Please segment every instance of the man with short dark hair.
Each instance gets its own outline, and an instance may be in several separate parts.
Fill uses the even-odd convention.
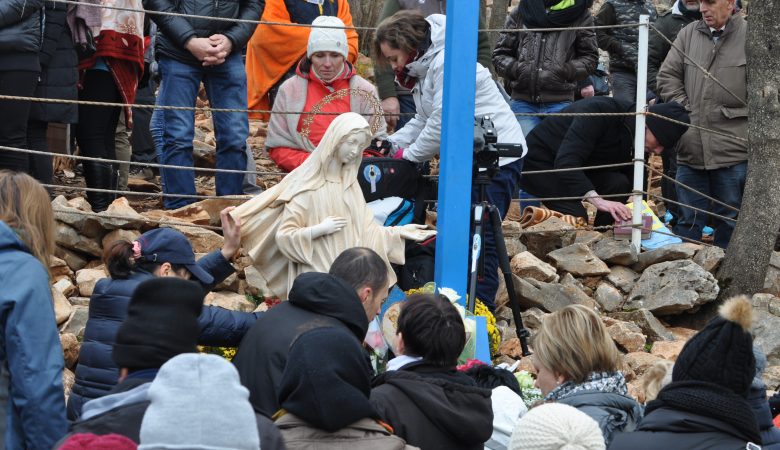
[[[710,197],[739,210],[746,178],[748,154],[747,137],[748,114],[747,99],[746,54],[745,48],[747,24],[740,14],[733,14],[736,0],[702,0],[700,4],[701,20],[691,23],[680,31],[657,76],[657,86],[660,96],[666,101],[676,101],[690,111],[691,123],[709,130],[716,130],[729,136],[718,135],[711,132],[692,128],[682,137],[678,148],[676,181],[705,194],[699,194],[678,184],[677,189],[678,199],[682,204],[730,218],[731,220],[718,218],[687,207],[681,207],[681,216],[674,228],[675,234],[700,241],[703,229],[712,218],[714,231],[714,244],[724,248],[728,245],[735,226],[737,211],[720,203],[710,201]],[[691,63],[691,61],[707,69],[706,73]]]
[[[367,332],[369,322],[377,316],[380,307],[388,292],[387,266],[378,254],[367,248],[351,248],[341,253],[333,263],[328,274],[313,272],[301,274],[295,280],[288,296],[288,301],[276,306],[257,321],[244,337],[233,360],[243,383],[250,390],[250,401],[256,411],[269,417],[273,416],[279,408],[277,397],[290,346],[299,335],[314,328],[331,327],[343,329],[362,343]]]
[[[444,296],[424,294],[410,297],[402,306],[397,323],[396,351],[400,355],[388,363],[388,371],[375,379],[370,400],[380,417],[390,425],[408,444],[424,449],[445,448],[449,450],[481,450],[493,431],[492,391],[478,387],[472,378],[456,370],[456,364],[466,342],[465,326],[459,312]]]

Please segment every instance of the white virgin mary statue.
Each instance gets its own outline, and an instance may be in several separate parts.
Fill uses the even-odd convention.
[[[328,272],[332,263],[341,252],[352,247],[368,247],[380,255],[388,265],[388,284],[393,285],[397,279],[389,263],[405,264],[404,239],[424,240],[436,233],[420,225],[407,225],[399,227],[384,227],[376,222],[364,199],[357,178],[363,150],[370,143],[371,135],[369,124],[361,115],[350,112],[338,116],[330,125],[320,143],[304,163],[285,177],[280,183],[230,212],[234,218],[241,220],[242,245],[274,295],[285,300],[295,278],[303,272]]]

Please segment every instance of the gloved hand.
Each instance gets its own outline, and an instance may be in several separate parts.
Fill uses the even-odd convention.
[[[312,238],[315,239],[323,236],[332,234],[339,231],[345,227],[347,223],[347,220],[341,217],[333,216],[329,216],[319,224],[311,227]]]
[[[385,156],[391,154],[395,146],[390,140],[384,139],[375,138],[371,142],[367,150],[375,151]]]
[[[402,148],[398,148],[396,152],[392,155],[393,158],[398,159],[403,159],[404,149]]]

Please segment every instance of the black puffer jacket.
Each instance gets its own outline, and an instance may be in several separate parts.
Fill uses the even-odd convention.
[[[42,45],[43,33],[43,12],[44,0],[1,0],[0,5],[0,71],[11,70],[39,70],[37,55]]]
[[[77,96],[78,71],[77,70],[78,58],[74,48],[70,30],[66,22],[67,5],[56,1],[48,0],[45,7],[45,24],[43,45],[39,54],[41,69],[40,79],[34,96],[40,98],[50,98],[76,100]],[[30,113],[30,119],[42,122],[71,123],[77,123],[78,109],[76,104],[50,103],[32,103]]]
[[[453,369],[440,368],[429,365],[423,361],[409,364],[396,371],[388,371],[375,379],[370,399],[371,403],[381,418],[392,426],[396,434],[410,445],[426,450],[482,450],[493,431],[492,390],[477,387],[470,377]]]
[[[277,397],[290,346],[300,334],[315,328],[324,327],[332,327],[343,328],[360,342],[364,340],[368,327],[368,320],[360,299],[354,289],[347,283],[328,274],[312,272],[298,275],[288,295],[289,300],[276,306],[264,314],[252,327],[241,342],[233,362],[238,370],[242,384],[250,391],[250,400],[255,410],[269,417],[273,416],[280,408]]]
[[[164,56],[181,62],[200,66],[201,64],[184,46],[193,37],[205,38],[215,34],[222,34],[232,41],[232,52],[240,52],[255,31],[257,25],[252,23],[190,18],[164,15],[150,15],[158,28],[156,43],[156,57]],[[265,0],[142,0],[145,10],[179,13],[183,14],[232,19],[259,20],[264,10]]]
[[[505,32],[500,34],[493,55],[493,63],[498,74],[504,78],[506,88],[513,99],[536,103],[573,101],[577,83],[595,71],[598,61],[598,49],[596,35],[593,30],[568,30],[556,32]],[[504,28],[509,29],[520,29],[525,27],[520,12],[520,7],[515,7],[508,16]],[[593,18],[587,9],[578,20],[571,24],[572,27],[588,27],[593,25]],[[564,65],[570,62],[575,72],[567,74]]]

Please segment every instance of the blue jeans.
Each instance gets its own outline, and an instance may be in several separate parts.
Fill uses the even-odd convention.
[[[416,112],[416,106],[412,95],[398,95],[397,98],[399,102],[400,115],[396,126],[396,131],[401,129],[405,124],[411,120]]]
[[[554,113],[559,112],[572,103],[567,101],[562,102],[540,103],[532,103],[521,100],[510,100],[510,107],[514,113]],[[525,136],[529,134],[533,128],[537,126],[542,121],[544,117],[536,116],[516,116]]]
[[[476,297],[484,303],[491,311],[495,311],[495,298],[499,282],[497,270],[499,266],[498,256],[495,244],[495,236],[490,222],[486,220],[483,224],[483,234],[484,250],[483,254],[485,271],[483,278],[479,279],[476,288]],[[523,158],[514,162],[501,167],[500,171],[493,178],[491,183],[486,189],[486,198],[488,202],[496,206],[502,219],[506,216],[513,194],[518,191],[523,164]],[[475,185],[472,189],[471,202],[476,203],[479,199],[479,187]]]
[[[240,53],[234,53],[218,66],[202,67],[186,64],[162,56],[158,63],[162,79],[157,99],[157,106],[179,106],[194,107],[201,82],[203,82],[212,108],[247,109],[247,89],[245,69]],[[161,164],[193,167],[194,111],[155,109],[150,127]],[[246,170],[247,166],[246,145],[249,130],[247,112],[213,112],[212,118],[214,125],[216,141],[216,167],[220,169]],[[193,170],[161,169],[162,190],[168,194],[179,194],[192,195],[196,194]],[[216,173],[215,180],[217,195],[239,195],[243,193],[242,184],[245,175],[238,173]],[[175,209],[197,201],[189,198],[164,197],[165,209]]]
[[[682,164],[677,166],[676,180],[724,203],[740,208],[746,177],[747,161],[730,167],[712,170],[698,170]],[[714,244],[722,248],[727,247],[736,224],[735,222],[725,220],[688,208],[680,206],[681,216],[674,228],[675,234],[692,239],[701,240],[702,236],[702,229],[712,220],[714,231]],[[737,212],[724,206],[709,200],[677,184],[676,190],[678,199],[681,203],[727,217],[737,219]]]

